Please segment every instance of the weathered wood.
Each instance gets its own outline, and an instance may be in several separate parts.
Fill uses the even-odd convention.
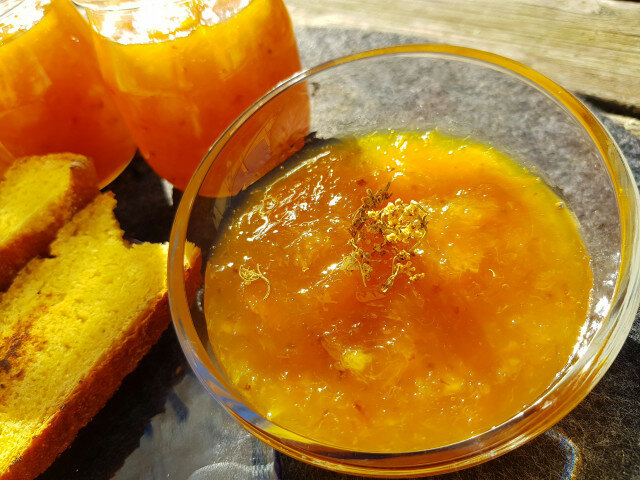
[[[640,139],[640,120],[633,118],[615,114],[605,114],[609,119],[624,127],[628,131]]]
[[[285,0],[294,22],[299,25],[348,27],[407,34],[422,37],[431,42],[456,44],[490,51],[515,59],[541,72],[570,90],[633,107],[640,107],[640,3],[611,0],[502,0]]]

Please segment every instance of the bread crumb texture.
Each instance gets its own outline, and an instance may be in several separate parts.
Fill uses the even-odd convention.
[[[82,385],[92,370],[98,366],[141,318],[154,308],[166,292],[167,245],[153,244],[130,245],[126,242],[113,213],[116,202],[112,194],[108,193],[99,196],[61,228],[50,247],[50,258],[34,258],[21,270],[8,290],[0,295],[0,478],[17,461],[31,442],[44,430],[58,412],[65,408],[65,403],[71,394]],[[69,178],[52,165],[42,166],[44,177],[51,176],[47,195],[56,196],[65,188],[58,186]],[[8,187],[0,194],[24,198],[30,198],[27,189]],[[15,206],[15,212],[24,207]]]
[[[5,174],[4,178],[0,183],[0,291],[8,287],[17,272],[33,257],[44,254],[59,228],[98,194],[96,174],[92,162],[81,155],[62,153],[18,159]]]
[[[90,162],[83,156],[71,154],[54,154],[40,157],[28,157],[17,160],[11,168],[6,172],[4,180],[0,184],[0,243],[6,242],[12,237],[24,232],[25,227],[36,228],[49,222],[55,208],[69,202],[68,195],[73,185],[73,176],[74,170],[85,168]]]

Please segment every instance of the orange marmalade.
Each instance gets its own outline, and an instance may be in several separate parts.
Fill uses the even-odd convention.
[[[212,345],[229,381],[252,408],[276,425],[329,446],[372,452],[420,451],[461,441],[500,425],[534,402],[573,356],[590,304],[592,273],[575,217],[563,201],[539,178],[508,157],[487,146],[438,134],[385,132],[326,144],[293,161],[248,191],[221,227],[221,239],[213,250],[206,273],[205,310]]]
[[[119,107],[144,157],[156,172],[179,189],[184,190],[192,174],[218,136],[249,106],[279,82],[301,68],[291,21],[282,0],[171,0],[164,2],[133,2],[131,9],[95,12],[88,9],[89,18],[99,33],[94,38],[103,75],[114,94]],[[288,110],[291,123],[307,122],[308,101],[305,96],[299,103],[278,106]],[[289,130],[272,134],[270,143],[288,143]]]
[[[0,175],[20,156],[65,152],[81,153],[93,159],[101,186],[106,185],[118,175],[133,157],[136,147],[102,79],[91,41],[89,27],[69,0],[23,0],[6,12],[1,11],[5,6],[0,0]]]

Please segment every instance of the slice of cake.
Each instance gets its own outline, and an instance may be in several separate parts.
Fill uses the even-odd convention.
[[[0,479],[32,479],[47,468],[72,441],[79,429],[95,415],[170,323],[167,296],[167,244],[128,244],[112,212],[116,203],[112,194],[108,193],[98,197],[60,229],[50,248],[50,257],[32,259],[19,273],[8,290],[0,295]],[[185,276],[190,299],[200,283],[200,251],[189,243],[186,248]]]
[[[33,257],[44,254],[59,228],[98,194],[96,174],[92,162],[81,155],[63,153],[41,156],[27,157],[17,160],[5,173],[4,179],[0,183],[0,291],[7,288],[18,271]]]

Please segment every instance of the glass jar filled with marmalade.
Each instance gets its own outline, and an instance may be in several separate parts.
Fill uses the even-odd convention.
[[[94,40],[103,77],[114,94],[118,105],[142,154],[155,171],[179,189],[184,189],[195,169],[216,139],[238,115],[279,82],[300,69],[300,62],[291,22],[282,0],[130,0],[75,0],[84,7],[95,33]],[[308,116],[308,100],[305,94],[290,105],[282,105],[290,119],[289,124],[305,123]],[[272,135],[289,136],[286,128]],[[279,138],[269,138],[269,142],[278,142]]]
[[[93,159],[101,186],[106,185],[121,172],[133,156],[136,147],[102,79],[91,41],[90,30],[81,15],[69,0],[0,0],[0,176],[17,157],[58,152],[70,152],[83,154]]]

